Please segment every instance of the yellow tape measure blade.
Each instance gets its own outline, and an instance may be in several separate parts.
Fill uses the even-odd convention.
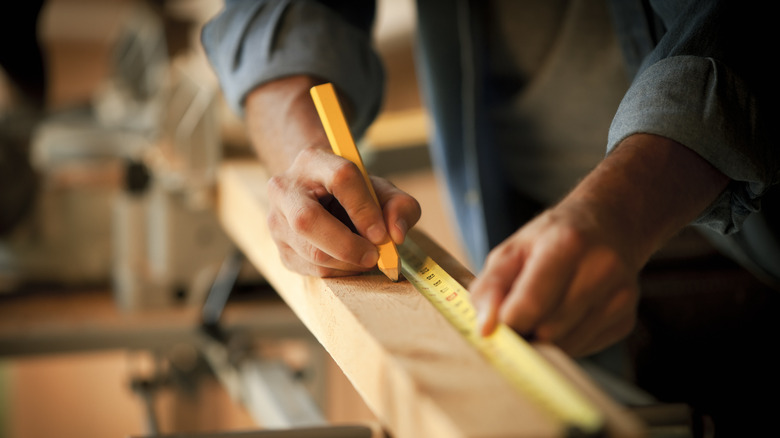
[[[490,336],[482,336],[478,328],[475,310],[467,290],[454,279],[408,237],[406,242],[399,246],[403,274],[466,339],[517,390],[526,396],[558,422],[569,428],[574,428],[586,434],[597,434],[602,430],[604,422],[602,414],[530,345],[507,325],[501,324]]]

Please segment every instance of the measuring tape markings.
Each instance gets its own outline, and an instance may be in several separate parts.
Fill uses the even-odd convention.
[[[470,300],[469,292],[454,279],[439,265],[422,251],[411,239],[407,238],[398,248],[401,257],[402,273],[477,350],[516,388],[533,400],[556,419],[564,424],[589,434],[599,433],[603,425],[603,418],[599,411],[554,370],[534,349],[506,324],[500,324],[492,334],[484,336],[479,332],[476,311]]]

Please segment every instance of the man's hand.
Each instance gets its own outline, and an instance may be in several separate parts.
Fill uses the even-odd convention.
[[[564,205],[544,213],[519,230],[491,252],[482,272],[472,285],[473,298],[479,310],[483,334],[489,334],[499,321],[504,321],[522,335],[539,341],[555,343],[574,357],[599,351],[626,336],[635,325],[635,310],[638,299],[637,273],[640,267],[629,264],[619,248],[609,244],[610,240],[588,216],[586,212]]]
[[[293,76],[262,85],[249,94],[245,103],[246,119],[251,141],[259,157],[273,176],[269,182],[270,212],[267,221],[285,265],[292,270],[306,275],[327,276],[349,275],[370,269],[377,263],[378,255],[375,245],[386,241],[388,234],[395,243],[402,243],[407,231],[419,220],[421,213],[419,202],[384,179],[371,177],[381,207],[376,205],[358,168],[347,160],[333,154],[309,92],[310,88],[323,82],[310,76]],[[349,114],[349,102],[343,102],[345,111]]]
[[[638,273],[653,253],[672,236],[698,216],[725,189],[729,179],[694,152],[673,140],[649,134],[637,134],[626,139],[560,203],[527,224],[490,253],[483,269],[470,288],[481,320],[483,335],[492,331],[498,322],[504,322],[524,336],[555,343],[574,357],[597,352],[627,335],[634,325],[638,294]]]
[[[286,267],[300,273],[325,277],[349,275],[370,269],[376,265],[378,254],[376,246],[390,238],[398,244],[402,243],[409,228],[417,222],[421,214],[420,206],[414,198],[398,189],[386,180],[376,177],[371,178],[382,209],[373,200],[357,167],[346,160],[320,148],[310,148],[302,151],[287,171],[271,178],[269,185],[270,210],[268,224]]]

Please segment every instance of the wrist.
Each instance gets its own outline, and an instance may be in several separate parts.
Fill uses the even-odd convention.
[[[710,205],[728,184],[729,179],[697,154],[681,144],[661,136],[646,134],[637,134],[626,139],[560,203],[561,207],[575,209],[596,228],[609,237],[609,241],[640,266],[671,237],[688,224]]]
[[[301,75],[284,78],[261,85],[248,94],[245,103],[245,119],[251,142],[258,156],[272,174],[280,173],[286,170],[304,150],[315,148],[330,151],[330,146],[309,92],[310,88],[323,82],[315,77]]]

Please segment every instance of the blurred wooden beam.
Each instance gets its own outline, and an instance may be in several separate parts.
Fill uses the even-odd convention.
[[[192,306],[140,311],[126,313],[119,310],[110,291],[106,289],[96,290],[57,290],[37,292],[22,292],[12,295],[0,296],[0,357],[114,349],[145,349],[168,348],[176,344],[197,342],[200,335],[200,308]],[[232,302],[227,305],[220,326],[229,334],[236,332],[270,338],[310,338],[310,335],[286,304],[277,299],[254,299]]]

